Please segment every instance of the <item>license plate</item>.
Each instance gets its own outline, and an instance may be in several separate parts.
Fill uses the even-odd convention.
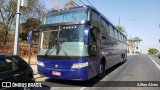
[[[61,72],[53,71],[52,70],[52,75],[54,75],[61,76]]]

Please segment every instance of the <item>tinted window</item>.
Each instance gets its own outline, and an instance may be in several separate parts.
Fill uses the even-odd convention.
[[[115,37],[114,34],[114,30],[112,26],[110,26],[110,35],[111,37]]]
[[[118,39],[118,34],[117,30],[113,31],[115,32],[115,38]]]
[[[3,72],[12,70],[12,60],[7,58],[6,59],[2,58],[0,58],[0,72]]]
[[[102,30],[102,34],[106,36],[107,34],[108,36],[110,32],[109,29],[109,24],[104,20],[102,20],[101,28]]]
[[[94,11],[92,11],[91,17],[92,23],[93,25],[99,28],[100,26],[100,17],[98,13]]]
[[[98,29],[94,27],[94,28],[90,30],[90,35],[89,33],[90,36],[89,41],[91,44],[89,46],[89,53],[94,56],[95,56],[97,55],[97,51],[99,51],[99,47],[98,49],[99,45],[99,33],[100,33]]]
[[[43,24],[51,24],[56,23],[69,22],[73,22],[77,21],[88,20],[88,10],[84,9],[79,10],[67,11],[68,12],[63,11],[59,13],[54,13],[51,15],[49,15],[45,18],[44,19]]]
[[[24,70],[25,69],[31,69],[27,62],[24,62],[26,61],[21,58],[22,57],[17,56],[13,56],[13,58],[18,64],[19,62],[18,66],[19,65],[19,63],[21,68],[19,68]]]
[[[119,39],[121,42],[121,34],[119,32]]]
[[[110,49],[114,49],[114,47],[117,43],[116,40],[110,37],[106,37],[102,36],[102,41],[103,45],[107,45],[107,47],[105,48]]]
[[[121,39],[122,43],[124,40],[123,39],[123,35],[121,35]]]
[[[100,43],[99,38],[99,33],[100,33],[98,29],[96,28],[92,28],[94,29],[90,30],[90,34],[91,42],[93,42],[97,43],[98,47],[99,45],[99,41]]]

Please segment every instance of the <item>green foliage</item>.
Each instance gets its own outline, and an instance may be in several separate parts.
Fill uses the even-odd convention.
[[[127,42],[128,46],[130,49],[131,50],[133,50],[129,52],[135,53],[134,52],[136,48],[137,46],[138,48],[138,43],[139,43],[143,40],[138,37],[130,38],[132,37],[130,37]]]
[[[148,54],[155,54],[159,52],[158,49],[152,48],[151,47],[148,51]]]
[[[117,25],[119,26],[115,26],[122,32],[126,32],[124,28],[124,27],[121,26],[121,25]]]
[[[64,6],[68,8],[77,6],[76,2],[75,2],[71,0],[72,1],[70,1],[64,5]]]
[[[139,43],[143,40],[138,37],[133,37],[135,38],[129,38],[128,41],[131,42],[135,42]]]
[[[0,33],[1,31],[0,38],[1,36],[3,41],[0,41],[4,43],[2,44],[5,45],[7,41],[8,39],[9,41],[9,34],[10,32],[15,30],[15,25],[16,21],[15,23],[16,20],[15,19],[17,7],[17,1],[19,0],[0,0],[0,31],[1,29]],[[26,7],[21,7],[21,17],[20,15],[21,19],[20,17],[21,22],[25,22],[28,18],[34,17],[40,19],[38,20],[42,19],[42,17],[44,13],[45,10],[44,9],[43,5],[39,3],[39,0],[28,0],[28,6]]]
[[[117,26],[116,26],[119,30],[127,36],[127,33],[124,27],[120,25],[119,25]]]
[[[141,52],[137,51],[136,50],[135,54],[141,54]]]
[[[39,29],[40,25],[41,25],[41,21],[38,19],[34,18],[30,18],[26,20],[26,22],[21,24],[22,26],[22,30],[21,31],[23,32],[20,33],[20,37],[22,41],[26,41],[28,36],[29,32],[35,29]]]

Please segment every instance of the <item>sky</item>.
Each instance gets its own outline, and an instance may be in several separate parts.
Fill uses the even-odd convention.
[[[143,53],[147,53],[148,49],[151,48],[155,48],[159,50],[160,50],[160,45],[159,41],[160,37],[160,0],[89,0],[93,5],[96,9],[109,19],[114,25],[117,25],[118,23],[119,17],[120,19],[120,25],[121,25],[126,29],[126,33],[127,31],[129,37],[138,37],[142,39],[142,41],[139,45],[138,51],[140,51]],[[46,6],[47,9],[49,9],[53,7],[54,5],[52,1],[53,0],[41,0]],[[87,0],[81,0],[85,2]],[[134,19],[136,20],[133,20]]]

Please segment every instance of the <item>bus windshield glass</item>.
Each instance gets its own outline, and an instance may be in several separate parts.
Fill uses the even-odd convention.
[[[71,22],[76,22],[84,20],[86,20],[87,22],[88,18],[88,10],[86,9],[79,9],[79,10],[65,11],[56,12],[48,15],[44,18],[43,24],[52,24],[56,23]]]
[[[84,31],[84,25],[70,25],[68,26],[60,26],[56,28],[54,28],[51,30],[47,30],[43,31],[42,36],[42,47],[41,45],[42,49],[40,50],[43,50],[52,49],[49,54],[52,55],[57,55],[61,56],[65,55],[66,52],[69,56],[82,56],[86,55],[86,51],[85,46],[83,41],[84,41],[83,33]],[[41,55],[42,53],[44,54],[45,52],[46,51],[42,52],[41,51]],[[58,49],[58,54],[56,53],[57,51]],[[56,46],[59,45],[59,47]],[[64,52],[65,50],[65,54]]]

